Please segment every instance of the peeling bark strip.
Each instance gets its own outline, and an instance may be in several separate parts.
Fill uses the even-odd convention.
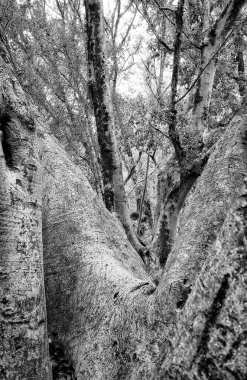
[[[41,170],[38,158],[36,136],[34,122],[29,113],[25,97],[16,80],[0,57],[0,105],[1,109],[0,124],[0,271],[0,374],[0,379],[45,380],[50,380],[47,330],[46,329],[46,316],[43,271],[42,223],[41,214]]]

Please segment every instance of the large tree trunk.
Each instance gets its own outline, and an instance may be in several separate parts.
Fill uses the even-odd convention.
[[[205,264],[203,265],[192,292],[184,309],[178,317],[172,333],[173,337],[169,343],[165,342],[160,358],[160,361],[154,379],[180,380],[193,379],[212,379],[227,380],[236,379],[243,380],[247,378],[247,243],[247,190],[246,185],[241,192],[241,197],[235,209],[229,213],[227,218],[215,243],[209,254]]]
[[[219,234],[228,210],[240,193],[247,167],[246,140],[246,129],[240,120],[235,120],[215,147],[207,164],[185,201],[182,191],[179,213],[174,214],[176,218],[173,230],[171,251],[157,289],[145,270],[143,262],[129,243],[118,220],[108,212],[91,188],[82,173],[45,129],[39,131],[39,142],[43,144],[43,222],[48,319],[54,366],[54,378],[61,378],[63,374],[79,379],[128,380],[163,379],[246,379],[246,239],[246,193],[244,192],[237,210],[230,214]],[[46,329],[45,322],[42,259],[40,187],[40,170],[36,141],[36,130],[24,96],[13,76],[1,70],[1,119],[0,172],[1,176],[0,195],[1,278],[4,292],[1,296],[1,363],[2,377],[8,379],[49,379]]]
[[[46,311],[44,289],[43,262],[41,205],[41,168],[38,155],[36,126],[30,112],[30,105],[13,74],[1,57],[0,62],[1,69],[0,82],[0,104],[1,108],[0,121],[0,258],[0,289],[0,345],[1,349],[0,360],[0,379],[45,380],[50,380],[48,345],[46,322]],[[3,46],[0,54],[7,60]]]
[[[72,163],[63,151],[46,132],[43,136],[44,148],[43,152],[44,178],[44,227],[45,271],[47,295],[49,331],[53,342],[62,347],[73,366],[78,380],[88,378],[104,380],[135,379],[148,379],[158,366],[161,349],[172,336],[173,326],[176,316],[183,308],[189,293],[212,244],[226,216],[227,211],[237,195],[242,185],[247,163],[243,142],[244,128],[237,130],[236,124],[232,124],[224,137],[218,144],[201,177],[196,183],[195,188],[188,198],[179,220],[180,234],[174,239],[177,250],[173,252],[168,260],[169,270],[165,270],[157,290],[146,272],[142,262],[125,237],[122,229],[115,218],[107,211],[91,189],[79,168]],[[212,237],[212,225],[215,231]],[[184,246],[179,250],[182,241]]]
[[[146,313],[142,308],[147,307],[148,294],[155,290],[155,286],[145,271],[144,265],[138,254],[130,245],[118,220],[107,211],[103,204],[92,190],[81,171],[49,135],[45,133],[43,139],[44,144],[43,153],[43,176],[44,182],[43,195],[43,226],[45,261],[45,277],[46,281],[49,333],[54,344],[60,344],[73,364],[77,379],[118,379],[118,372],[125,364],[121,353],[124,348],[124,334],[133,338],[137,312],[133,310],[140,308],[140,319],[142,312],[145,319]],[[126,325],[122,325],[123,317],[127,319]]]
[[[164,275],[160,289],[165,305],[168,296],[169,302],[173,302],[174,310],[180,301],[181,292],[185,283],[187,288],[193,281],[207,255],[208,248],[214,241],[230,207],[239,194],[247,168],[246,135],[246,128],[240,120],[236,120],[229,127],[217,144],[202,174],[196,182],[194,190],[192,190],[187,198],[184,208],[180,214],[174,244],[165,266]]]
[[[227,40],[226,37],[234,24],[246,0],[232,0],[228,2],[220,16],[216,21],[213,26],[209,26],[209,1],[204,1],[204,26],[208,31],[202,45],[201,52],[201,62],[197,84],[197,88],[194,100],[194,106],[191,123],[187,129],[187,136],[185,144],[182,140],[178,131],[177,114],[176,104],[184,98],[177,99],[177,91],[183,21],[183,1],[178,2],[178,9],[176,19],[176,39],[174,47],[174,58],[171,89],[170,116],[169,121],[169,136],[173,144],[177,160],[180,167],[180,183],[171,183],[170,188],[164,201],[157,225],[157,228],[152,245],[153,250],[158,248],[157,254],[162,265],[165,264],[174,246],[175,242],[176,233],[178,226],[178,217],[191,188],[197,179],[201,174],[209,156],[210,152],[205,150],[208,148],[206,139],[203,140],[203,134],[207,135],[208,121],[208,113],[213,87],[216,65],[216,57],[217,53]]]

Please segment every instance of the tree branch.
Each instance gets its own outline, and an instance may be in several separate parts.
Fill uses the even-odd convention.
[[[143,192],[141,202],[141,207],[140,207],[138,223],[137,228],[137,235],[141,234],[140,233],[140,226],[142,217],[143,209],[144,202],[145,196],[147,186],[148,172],[149,166],[149,162],[150,156],[149,158],[149,153],[147,153],[147,159],[146,168],[144,184]]]
[[[175,104],[179,103],[179,102],[185,98],[195,85],[200,78],[202,74],[208,66],[216,56],[223,47],[228,41],[232,35],[234,31],[233,29],[228,36],[225,39],[216,51],[212,56],[208,62],[206,64],[200,71],[198,75],[192,83],[188,89],[180,98],[175,101]]]
[[[150,18],[146,10],[145,11],[143,7],[143,11],[142,13],[138,6],[136,2],[135,3],[136,7],[139,12],[147,22],[151,30],[160,44],[164,47],[170,52],[173,52],[173,48],[172,48],[165,43],[157,33],[151,19]]]
[[[141,157],[143,152],[141,152],[143,151],[139,152],[139,154],[138,158],[134,164],[131,168],[129,173],[127,177],[124,182],[124,185],[128,184],[127,183],[133,175],[136,167],[140,161]]]
[[[153,126],[154,125],[150,125],[152,129],[156,130],[157,131],[163,135],[165,137],[170,140],[170,138],[166,133],[162,131],[158,128]]]
[[[166,19],[174,26],[176,26],[176,22],[175,24],[166,14],[166,7],[162,6],[161,6],[157,0],[153,0],[158,7],[163,13]],[[200,48],[195,42],[191,40],[188,34],[183,30],[182,32],[184,36],[185,36],[192,46],[193,46],[197,49],[201,49]],[[177,9],[175,7],[174,12],[176,15]],[[172,9],[168,9],[170,10]]]
[[[176,14],[176,35],[174,47],[173,69],[172,73],[171,88],[171,97],[169,111],[169,119],[168,123],[169,129],[169,136],[171,140],[174,147],[176,156],[179,163],[181,163],[183,154],[183,149],[180,142],[179,136],[176,130],[177,116],[176,104],[176,100],[178,88],[178,79],[180,63],[182,40],[183,20],[184,0],[179,0],[178,7]]]
[[[229,0],[222,12],[216,21],[213,27],[210,32],[211,36],[215,35],[217,39],[217,37],[226,35],[232,27],[238,16],[242,7],[246,4],[246,0]]]

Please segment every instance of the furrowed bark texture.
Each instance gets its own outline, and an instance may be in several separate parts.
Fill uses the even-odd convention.
[[[180,298],[182,293],[188,290],[207,255],[208,249],[215,239],[230,207],[239,194],[247,168],[246,131],[246,127],[242,121],[237,119],[229,127],[217,144],[208,161],[201,175],[190,193],[180,214],[178,222],[178,227],[174,241],[175,243],[166,263],[160,291],[162,295],[165,307],[171,302],[174,309],[179,308],[181,304]]]
[[[47,296],[48,326],[51,341],[62,346],[78,379],[124,379],[124,373],[139,360],[144,360],[141,353],[143,340],[147,334],[153,334],[146,326],[153,309],[149,305],[155,286],[145,271],[144,265],[138,254],[130,245],[118,220],[107,211],[104,205],[92,190],[81,171],[49,135],[44,132],[43,165],[43,232],[45,263],[45,279]]]
[[[198,379],[208,379],[229,380],[236,379],[243,380],[247,378],[247,190],[245,185],[236,209],[229,213],[214,246],[209,255],[196,281],[194,288],[182,313],[178,318],[174,328],[173,339],[163,347],[159,368],[154,379],[181,380]]]
[[[30,107],[27,103],[27,100],[12,72],[0,57],[1,72],[0,77],[0,104],[1,108],[0,123],[1,140],[0,145],[0,283],[0,379],[45,380],[50,380],[47,330],[46,325],[46,314],[44,288],[41,205],[41,168],[38,155],[36,127],[30,113]]]

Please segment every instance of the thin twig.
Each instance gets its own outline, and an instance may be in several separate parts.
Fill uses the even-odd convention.
[[[141,181],[136,182],[136,183],[133,187],[129,192],[127,195],[128,198],[130,195],[137,186],[139,184],[145,180],[143,179],[139,180]],[[149,172],[148,178],[157,170],[161,167],[161,163],[159,166],[158,164],[150,174]]]
[[[135,169],[139,162],[141,158],[143,152],[141,152],[143,151],[139,152],[139,154],[138,158],[134,164],[131,168],[129,173],[124,182],[124,184],[125,186],[134,173]]]
[[[170,138],[166,133],[162,131],[158,128],[153,126],[154,125],[150,125],[151,128],[159,132],[168,139],[170,140]]]
[[[139,235],[140,230],[140,226],[142,217],[144,202],[147,185],[148,173],[149,166],[149,162],[150,158],[149,153],[147,153],[147,159],[146,168],[144,184],[143,192],[141,201],[141,205],[140,209],[138,222],[137,229],[137,235]]]

